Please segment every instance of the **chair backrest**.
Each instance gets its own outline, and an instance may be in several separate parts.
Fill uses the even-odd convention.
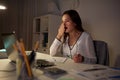
[[[120,54],[117,54],[114,65],[115,68],[120,68]]]
[[[97,59],[97,64],[100,64],[109,66],[109,53],[107,43],[103,41],[97,40],[93,40],[94,45]]]

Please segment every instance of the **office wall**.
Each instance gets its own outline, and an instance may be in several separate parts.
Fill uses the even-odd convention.
[[[32,36],[33,20],[33,16],[34,18],[36,14],[37,16],[37,12],[36,8],[39,6],[37,6],[38,0],[1,0],[0,3],[1,5],[1,3],[5,3],[7,7],[7,10],[5,10],[4,14],[2,10],[0,13],[0,23],[1,21],[0,26],[1,31],[0,33],[7,33],[15,31],[16,33],[16,35],[18,39],[22,38],[24,41],[26,50],[31,50],[32,48]],[[3,45],[1,39],[1,35],[0,37],[0,48],[3,48]]]
[[[3,33],[5,33],[15,31],[18,39],[23,38],[25,44],[26,50],[31,50],[33,48],[32,44],[33,28],[33,18],[36,17],[50,13],[54,13],[56,14],[58,13],[58,9],[57,12],[53,10],[57,10],[54,8],[54,4],[52,4],[50,3],[54,0],[0,0],[0,4],[5,4],[7,6],[7,10],[3,11],[0,10],[0,34]],[[3,44],[2,42],[1,35],[0,37],[0,48],[3,48]],[[53,6],[51,9],[50,6]]]
[[[115,62],[117,56],[120,55],[120,35],[119,37],[120,31],[120,27],[119,29],[120,25],[120,1],[118,0],[66,0],[62,1],[64,0],[59,0],[61,12],[63,12],[68,9],[76,9],[79,13],[82,19],[83,25],[84,28],[89,32],[90,32],[93,38],[94,39],[98,40],[102,40],[108,43],[108,45],[110,56],[110,65],[113,66]]]
[[[7,10],[0,10],[0,48],[4,48],[3,47],[1,36],[1,33],[8,32],[12,32],[13,30],[17,31],[17,26],[16,28],[17,20],[17,16],[16,18],[17,14],[17,7],[15,6],[17,6],[16,2],[18,1],[15,1],[11,2],[13,1],[9,2],[5,0],[0,0],[0,4],[3,5],[5,5],[7,8]],[[9,4],[8,5],[8,3],[9,3]],[[14,5],[13,6],[13,4],[14,4]],[[8,9],[8,7],[9,7],[9,8]],[[11,25],[11,23],[12,23],[12,24]]]

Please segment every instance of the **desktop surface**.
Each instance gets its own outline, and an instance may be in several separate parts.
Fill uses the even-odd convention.
[[[37,51],[36,60],[40,59],[45,60],[51,62],[55,63],[54,64],[53,66],[43,68],[39,68],[33,67],[32,70],[33,73],[36,78],[35,80],[37,79],[38,80],[91,80],[98,79],[100,80],[104,78],[104,80],[107,80],[109,76],[116,76],[114,75],[120,76],[120,70],[116,70],[112,69],[107,66],[100,65],[96,64],[90,64],[74,63],[75,62],[71,59],[67,59],[62,57],[53,57],[47,54],[42,53],[38,53]],[[0,62],[0,79],[3,80],[17,80],[16,70],[15,69],[16,65],[12,64],[11,64],[9,59],[1,59]],[[57,75],[57,74],[53,76],[53,75],[50,74],[52,73],[53,74],[58,72],[53,72],[56,71],[58,71],[59,75]],[[106,75],[104,76],[103,77],[103,72]],[[61,70],[61,73],[59,73],[59,70]],[[54,69],[54,71],[50,71]],[[86,71],[87,69],[88,71],[88,72]],[[113,78],[112,80],[114,80]],[[49,72],[46,72],[47,71]],[[63,74],[64,73],[66,74]]]

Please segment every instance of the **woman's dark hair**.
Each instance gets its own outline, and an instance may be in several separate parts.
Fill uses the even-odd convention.
[[[66,14],[70,16],[71,20],[76,24],[75,28],[79,31],[84,32],[84,30],[82,26],[82,22],[80,17],[77,11],[75,10],[69,10],[65,11],[62,15],[62,16]],[[68,35],[69,34],[65,33],[63,43],[66,41],[66,38]]]
[[[77,11],[75,10],[69,10],[65,11],[62,15],[62,16],[66,14],[70,16],[71,20],[76,24],[76,29],[83,32],[84,30],[82,26],[82,22],[80,17]]]

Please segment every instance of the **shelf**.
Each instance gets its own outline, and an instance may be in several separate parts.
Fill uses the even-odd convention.
[[[44,31],[41,33],[48,33],[48,31]]]
[[[33,43],[37,41],[35,40],[39,40],[40,42],[39,48],[40,50],[38,51],[42,52],[47,53],[49,52],[49,48],[56,36],[58,28],[58,24],[59,26],[61,22],[61,17],[57,15],[49,14],[50,15],[38,16],[40,17],[35,17],[33,21]]]

